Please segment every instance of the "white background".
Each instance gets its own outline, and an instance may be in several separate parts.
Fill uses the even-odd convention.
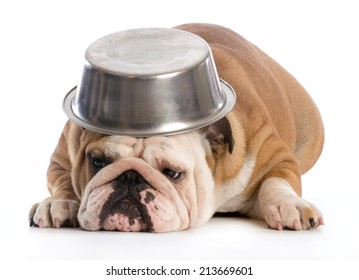
[[[146,259],[175,259],[250,260],[277,259],[337,260],[359,259],[359,226],[358,149],[359,41],[359,9],[355,2],[347,0],[330,1],[237,1],[224,0],[188,1],[133,0],[121,1],[38,1],[14,1],[0,2],[0,100],[1,142],[0,151],[1,193],[0,256],[7,260],[50,259],[120,259],[125,260]],[[109,33],[131,28],[144,27],[170,27],[189,22],[202,22],[215,23],[231,28],[261,48],[286,68],[304,85],[316,102],[322,114],[326,130],[325,149],[317,165],[303,177],[303,196],[318,206],[324,214],[325,226],[315,230],[298,232],[290,231],[280,232],[268,229],[264,223],[242,218],[215,218],[202,227],[185,232],[164,234],[101,232],[94,233],[78,230],[29,228],[27,217],[30,206],[48,196],[45,176],[50,157],[66,120],[62,107],[63,96],[77,83],[81,73],[84,53],[87,46],[96,39]]]

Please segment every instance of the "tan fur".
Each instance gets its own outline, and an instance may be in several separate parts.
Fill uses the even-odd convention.
[[[226,148],[216,150],[224,152],[217,154],[209,150],[205,159],[213,175],[218,194],[228,196],[228,201],[238,196],[239,201],[251,201],[235,208],[235,211],[241,211],[250,216],[265,219],[271,227],[279,229],[285,226],[296,229],[311,227],[309,220],[314,217],[318,225],[323,224],[321,215],[314,206],[296,198],[301,195],[301,181],[300,176],[310,169],[320,156],[324,141],[324,129],[318,109],[303,87],[282,67],[255,46],[239,35],[228,29],[219,26],[206,24],[188,24],[176,27],[194,33],[207,41],[212,51],[219,75],[232,86],[237,95],[236,105],[227,117],[232,129],[234,144],[232,153]],[[81,128],[68,120],[52,157],[48,171],[48,188],[51,195],[46,201],[65,200],[75,210],[83,195],[84,189],[91,177],[86,159],[86,147],[91,143],[104,138],[105,136]],[[49,219],[40,219],[40,227],[61,227],[60,222]],[[235,179],[248,162],[248,158],[253,159],[254,166],[247,166],[248,174],[244,172],[243,178]],[[30,218],[33,219],[39,206],[35,203],[30,213]],[[236,193],[236,186],[246,184],[241,192]],[[232,208],[236,201],[228,202],[222,201]],[[299,226],[300,215],[306,219]],[[280,213],[281,209],[289,209],[287,214]]]
[[[301,194],[300,176],[310,169],[320,156],[324,141],[324,130],[321,118],[316,106],[304,88],[285,70],[277,63],[258,48],[236,33],[224,27],[206,24],[186,24],[176,28],[192,32],[203,38],[210,45],[214,58],[219,76],[230,84],[237,94],[237,100],[235,108],[227,115],[231,122],[236,143],[234,152],[234,156],[224,155],[217,169],[218,176],[222,182],[238,173],[243,162],[245,148],[247,154],[256,155],[256,168],[246,191],[248,196],[252,196],[256,189],[265,178],[276,176],[287,178],[297,193]]]

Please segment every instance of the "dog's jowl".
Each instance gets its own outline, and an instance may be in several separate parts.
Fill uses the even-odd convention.
[[[324,141],[324,130],[320,114],[312,99],[298,81],[265,53],[233,31],[220,26],[204,24],[188,24],[175,28],[195,34],[204,39],[210,47],[219,77],[228,83],[236,93],[236,102],[232,110],[219,120],[197,129],[169,135],[154,135],[146,137],[100,133],[84,127],[72,120],[67,122],[52,156],[47,175],[50,197],[32,207],[30,214],[31,223],[42,228],[50,227],[77,226],[89,231],[106,230],[166,232],[184,230],[204,224],[217,212],[237,212],[250,217],[264,220],[270,228],[302,230],[314,228],[324,224],[322,215],[316,206],[302,198],[301,175],[313,167],[321,153]],[[152,104],[142,105],[139,114]]]

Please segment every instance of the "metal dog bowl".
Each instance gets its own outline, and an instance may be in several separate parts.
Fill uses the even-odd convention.
[[[64,99],[63,107],[68,117],[79,125],[90,130],[106,134],[116,134],[143,137],[181,133],[206,126],[225,116],[233,108],[235,101],[235,93],[226,82],[219,80],[210,49],[207,43],[201,38],[191,33],[176,29],[146,28],[119,32],[104,37],[91,44],[86,52],[84,69],[82,79],[79,86],[71,90]]]

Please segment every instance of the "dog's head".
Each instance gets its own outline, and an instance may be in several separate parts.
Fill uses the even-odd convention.
[[[205,129],[171,136],[157,136],[146,138],[136,138],[124,136],[110,136],[102,135],[82,129],[80,144],[76,148],[72,156],[74,163],[72,170],[72,180],[75,190],[81,201],[78,217],[81,227],[88,230],[148,231],[159,232],[182,230],[202,224],[210,218],[216,210],[214,200],[215,176],[219,155],[225,152],[231,152],[233,148],[233,140],[229,122],[225,119]]]

